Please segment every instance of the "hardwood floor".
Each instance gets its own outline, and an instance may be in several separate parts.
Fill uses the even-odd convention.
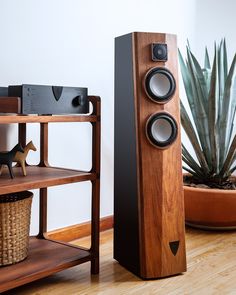
[[[236,295],[236,232],[208,232],[187,228],[186,232],[187,252],[188,270],[186,274],[159,280],[143,281],[120,266],[112,257],[112,230],[101,233],[101,253],[100,276],[90,276],[90,263],[80,265],[36,282],[26,285],[3,294],[22,295],[75,295],[80,294],[124,295],[128,294],[137,295],[188,295]],[[74,243],[84,246],[88,245],[90,239],[84,238]]]

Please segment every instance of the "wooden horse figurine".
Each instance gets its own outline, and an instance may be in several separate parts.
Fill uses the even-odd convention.
[[[13,180],[14,177],[13,171],[12,169],[12,165],[13,159],[16,153],[19,152],[23,153],[24,151],[20,143],[18,143],[11,151],[7,152],[0,152],[0,174],[1,176],[2,169],[2,165],[7,165],[9,170],[10,175]]]
[[[32,141],[30,141],[25,147],[23,150],[24,150],[23,153],[19,152],[16,153],[14,158],[13,161],[13,162],[17,162],[18,165],[21,166],[23,175],[25,176],[27,175],[26,172],[25,164],[26,158],[28,154],[29,150],[37,151],[35,150],[37,150]]]

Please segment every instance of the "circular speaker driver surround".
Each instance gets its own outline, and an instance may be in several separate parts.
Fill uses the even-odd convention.
[[[145,83],[146,91],[149,97],[153,100],[158,103],[164,103],[170,99],[173,95],[175,91],[176,87],[175,79],[174,78],[170,71],[164,68],[161,68],[157,67],[159,68],[154,68],[149,71],[146,76]]]
[[[147,124],[147,134],[148,138],[153,145],[160,148],[164,148],[168,146],[174,142],[177,136],[178,129],[177,124],[175,120],[172,116],[167,113],[161,112],[163,113],[157,113],[151,116],[148,121]]]

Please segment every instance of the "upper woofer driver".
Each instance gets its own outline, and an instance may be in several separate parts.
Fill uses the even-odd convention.
[[[156,102],[163,103],[169,100],[173,95],[175,91],[176,87],[175,79],[174,78],[170,71],[165,68],[153,68],[148,72],[146,76],[145,83],[146,91],[150,98]]]

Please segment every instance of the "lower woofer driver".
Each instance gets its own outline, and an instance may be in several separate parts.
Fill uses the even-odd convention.
[[[147,123],[147,134],[148,138],[153,145],[160,148],[164,148],[168,146],[174,142],[177,136],[178,129],[177,124],[174,118],[170,115],[167,113],[163,112],[161,113],[157,113],[151,116],[149,119]]]

